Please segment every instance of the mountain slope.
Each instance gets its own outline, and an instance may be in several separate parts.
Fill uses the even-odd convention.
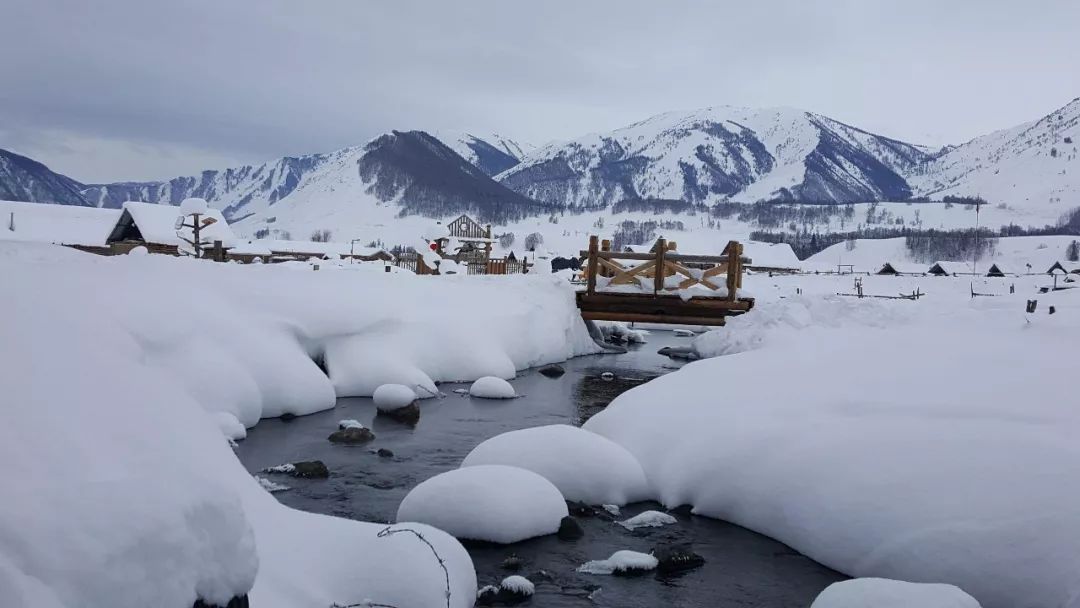
[[[908,179],[917,194],[937,198],[947,195],[981,195],[993,204],[1005,204],[1022,209],[1047,206],[1059,207],[1062,213],[1080,204],[1080,163],[1077,159],[1080,142],[1080,97],[1038,120],[986,135],[951,149],[932,161],[912,172]]]
[[[435,134],[437,138],[461,156],[490,176],[494,176],[519,164],[525,155],[522,145],[515,141],[503,137],[497,134],[481,137],[468,133],[439,132]]]
[[[911,193],[902,175],[931,157],[923,148],[868,133],[820,115],[788,108],[761,109],[718,107],[693,112],[663,114],[606,134],[594,134],[568,143],[549,145],[527,156],[521,164],[496,177],[507,186],[538,200],[569,206],[597,207],[625,199],[644,198],[680,199],[696,202],[783,200],[806,202],[846,202],[905,198]]]
[[[0,149],[0,200],[4,200],[51,203],[85,206],[91,205],[81,196],[82,184],[61,174],[52,171],[44,164],[6,150]]]

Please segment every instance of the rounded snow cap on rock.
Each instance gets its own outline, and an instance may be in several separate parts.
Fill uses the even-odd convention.
[[[491,399],[506,399],[515,398],[517,395],[512,385],[505,380],[494,376],[486,376],[478,379],[472,384],[469,390],[469,394],[475,397]]]
[[[484,465],[448,471],[420,483],[404,498],[397,512],[397,522],[418,522],[438,528],[458,538],[506,544],[555,533],[568,512],[565,500],[556,487],[542,477],[530,471],[510,466]]]
[[[182,201],[179,207],[182,214],[189,215],[196,213],[203,214],[207,212],[208,208],[208,204],[205,199],[192,197]]]
[[[127,255],[140,256],[149,254],[146,247],[140,245],[135,247],[128,251]]]
[[[515,466],[532,471],[546,478],[556,486],[567,500],[581,501],[591,505],[602,504],[622,505],[649,498],[649,487],[643,468],[634,456],[624,448],[607,438],[583,429],[567,425],[549,425],[507,432],[491,438],[476,446],[464,459],[462,467],[497,464]]]
[[[413,389],[407,386],[399,384],[384,384],[375,389],[373,396],[373,400],[376,407],[381,410],[388,411],[396,410],[409,405],[417,400],[417,396]]]
[[[831,584],[812,603],[811,608],[865,608],[869,606],[876,608],[980,608],[979,602],[958,587],[947,584],[936,584],[916,583],[880,578],[859,578]]]

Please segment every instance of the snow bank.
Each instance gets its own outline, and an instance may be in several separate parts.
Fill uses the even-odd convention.
[[[652,555],[628,550],[622,550],[614,553],[608,559],[588,561],[576,570],[581,573],[602,575],[653,570],[659,565],[658,559]]]
[[[469,395],[475,397],[489,399],[508,399],[515,398],[517,395],[512,385],[507,381],[497,377],[491,376],[487,376],[478,379],[472,384],[469,390]]]
[[[532,596],[535,591],[535,587],[533,583],[523,576],[517,575],[512,575],[503,579],[500,583],[500,588],[504,589],[511,592],[525,596]]]
[[[161,281],[136,269],[127,282],[94,267],[114,269],[128,266],[100,258],[72,270],[8,263],[0,256],[5,293],[0,302],[0,384],[4,391],[4,424],[0,426],[0,458],[5,464],[5,498],[0,503],[0,605],[56,608],[173,606],[190,607],[198,597],[218,606],[247,592],[253,606],[272,608],[318,608],[370,599],[397,606],[444,606],[448,573],[453,608],[473,606],[476,584],[472,561],[457,541],[442,532],[418,524],[414,526],[435,547],[449,572],[445,572],[429,546],[408,532],[379,536],[386,526],[305,513],[283,507],[240,465],[213,418],[178,376],[147,355],[154,343],[146,332],[124,312],[156,308],[160,323],[168,326],[172,289],[156,295],[151,307],[145,299]],[[142,294],[142,302],[127,302],[131,294]],[[181,330],[196,326],[176,320]]]
[[[460,539],[480,540],[506,544],[557,532],[563,517],[569,515],[566,503],[556,487],[536,473],[515,467],[499,465],[479,465],[445,472],[420,483],[403,500],[396,515],[399,522],[417,521],[436,527]]]
[[[1025,316],[1023,297],[982,298],[949,314],[936,307],[917,307],[919,317],[901,327],[868,332],[861,326],[822,328],[776,347],[696,362],[621,395],[608,408],[588,421],[585,428],[613,439],[637,457],[661,502],[669,506],[691,504],[696,513],[727,520],[774,537],[824,564],[852,575],[955,584],[990,608],[1075,606],[1080,588],[1080,460],[1080,411],[1075,406],[1075,344],[1080,343],[1080,292],[1041,295],[1039,314]],[[1040,312],[1050,304],[1058,307],[1055,315]]]
[[[371,396],[380,385],[392,383],[406,385],[422,396],[436,394],[435,381],[470,380],[489,375],[510,379],[518,370],[597,351],[575,307],[571,287],[551,277],[429,277],[366,271],[358,281],[359,263],[339,270],[312,271],[309,266],[216,264],[208,261],[158,256],[99,257],[36,244],[3,243],[0,271],[11,294],[34,294],[35,298],[76,303],[85,313],[84,325],[110,322],[131,338],[143,361],[169,377],[209,411],[231,415],[242,427],[252,427],[261,418],[312,413],[332,407],[337,396]],[[240,436],[230,418],[220,416],[221,427],[230,437]]]
[[[588,504],[616,504],[621,505],[646,499],[650,494],[644,471],[634,457],[622,447],[602,436],[569,425],[551,425],[508,432],[484,441],[472,450],[463,461],[462,467],[494,464],[509,465],[529,470],[542,476],[555,485],[567,500],[582,501]]]
[[[912,583],[894,580],[871,578],[862,578],[834,583],[824,590],[814,601],[810,608],[980,608],[980,603],[960,589],[952,585],[942,584]]]

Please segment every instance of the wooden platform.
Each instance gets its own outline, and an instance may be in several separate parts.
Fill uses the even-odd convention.
[[[721,256],[678,255],[674,245],[660,238],[650,253],[614,252],[606,240],[601,244],[596,236],[591,236],[589,250],[581,253],[587,258],[584,273],[585,289],[577,293],[577,305],[584,319],[630,322],[716,326],[724,326],[726,317],[743,314],[753,308],[754,299],[737,297],[741,287],[744,264],[751,262],[742,256],[742,246],[736,241],[730,241]],[[695,288],[692,297],[685,300],[683,296],[691,286]],[[625,265],[618,260],[631,261],[633,265]]]

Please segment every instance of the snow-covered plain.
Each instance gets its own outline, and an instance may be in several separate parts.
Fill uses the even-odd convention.
[[[0,513],[0,606],[189,608],[197,598],[223,605],[233,596],[249,594],[254,606],[319,608],[369,600],[399,606],[444,606],[450,578],[451,607],[473,606],[476,578],[468,553],[449,535],[421,524],[379,525],[293,511],[279,504],[236,460],[224,435],[236,437],[262,417],[313,412],[333,406],[336,388],[377,387],[388,380],[378,374],[406,367],[423,384],[445,379],[469,379],[488,374],[511,376],[516,368],[554,361],[596,349],[575,310],[570,289],[553,277],[425,277],[382,273],[380,265],[314,271],[307,265],[245,266],[162,256],[100,257],[46,244],[0,242],[0,379],[7,409],[0,435],[0,456],[9,468]],[[362,341],[387,364],[375,371],[327,347],[328,343]],[[420,533],[438,550],[438,556],[412,532]],[[316,359],[326,364],[333,378],[320,371]]]
[[[754,310],[695,340],[726,356],[696,362],[623,394],[583,427],[625,446],[643,466],[656,498],[669,507],[692,504],[695,513],[730,521],[776,538],[826,565],[852,575],[957,585],[989,608],[1020,606],[1060,608],[1080,606],[1080,449],[1073,438],[1080,430],[1073,375],[1076,343],[1080,343],[1080,290],[1037,295],[1035,288],[1050,278],[864,277],[865,293],[895,294],[919,287],[927,296],[917,301],[846,298],[829,294],[852,291],[851,277],[756,276],[746,280],[759,298]],[[1024,314],[1025,300],[1039,299],[1037,313]],[[998,296],[971,299],[970,289]]]

